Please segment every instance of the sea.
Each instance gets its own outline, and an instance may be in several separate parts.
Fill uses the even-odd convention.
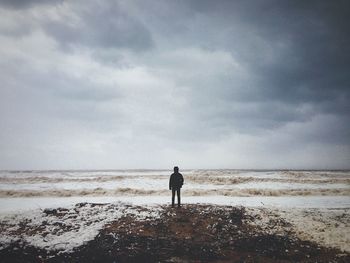
[[[271,206],[275,207],[328,208],[350,208],[350,171],[327,171],[319,170],[315,171],[287,170],[247,170],[225,169],[213,170],[197,169],[180,170],[184,177],[184,184],[181,190],[181,203],[193,203],[227,205],[236,205],[256,207]],[[129,170],[66,170],[44,171],[0,171],[0,213],[5,213],[22,210],[73,205],[79,202],[107,203],[117,201],[140,205],[165,204],[171,204],[171,191],[169,191],[169,177],[173,170],[143,170],[131,169]]]

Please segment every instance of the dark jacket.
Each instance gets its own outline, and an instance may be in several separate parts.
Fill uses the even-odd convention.
[[[169,189],[177,189],[181,188],[184,182],[184,179],[181,173],[174,173],[172,174],[171,174],[169,182]]]

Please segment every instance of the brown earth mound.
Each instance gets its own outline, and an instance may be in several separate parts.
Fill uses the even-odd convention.
[[[287,231],[283,234],[273,234],[265,232],[257,226],[260,219],[247,213],[243,207],[214,206],[206,205],[186,205],[180,208],[172,208],[164,207],[160,218],[140,222],[131,216],[126,216],[107,225],[95,239],[69,253],[49,252],[21,244],[15,243],[0,251],[1,262],[350,262],[350,255],[337,250],[323,247],[315,243],[298,239],[291,231]],[[271,228],[280,227],[288,229],[289,224],[280,218],[273,220]]]

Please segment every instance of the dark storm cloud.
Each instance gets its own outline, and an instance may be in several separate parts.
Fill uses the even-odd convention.
[[[350,79],[348,72],[350,61],[350,30],[346,22],[349,15],[350,5],[348,1],[223,1],[216,2],[208,1],[183,1],[179,10],[186,9],[186,4],[191,10],[184,19],[188,24],[187,31],[178,30],[178,35],[168,37],[181,39],[187,37],[186,44],[209,48],[214,50],[221,49],[229,51],[247,70],[250,77],[238,83],[232,83],[230,77],[214,88],[212,80],[200,82],[198,89],[194,89],[193,100],[204,112],[207,103],[201,103],[210,94],[212,89],[216,89],[217,102],[229,104],[234,101],[257,102],[261,105],[257,110],[246,113],[242,112],[237,115],[243,115],[253,130],[259,123],[268,124],[267,120],[282,124],[292,121],[303,121],[312,116],[306,116],[297,108],[309,103],[315,110],[304,114],[315,114],[324,113],[349,115]],[[228,117],[223,122],[232,119],[236,119],[236,112],[227,107],[227,112],[222,114],[223,108],[217,114],[217,118]],[[289,110],[278,108],[274,102],[290,104]],[[216,120],[215,112],[211,112],[212,119]],[[344,121],[349,120],[344,115]],[[177,20],[172,23],[177,24]],[[255,120],[265,120],[260,122]]]

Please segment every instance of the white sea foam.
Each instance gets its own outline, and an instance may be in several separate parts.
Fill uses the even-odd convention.
[[[132,207],[124,203],[116,203],[105,205],[96,205],[86,204],[80,205],[66,209],[48,213],[38,209],[28,212],[24,212],[0,216],[1,227],[0,244],[0,249],[4,248],[13,242],[17,240],[25,244],[48,250],[53,250],[63,252],[70,252],[76,247],[78,247],[89,241],[94,239],[99,232],[106,224],[126,215],[132,216],[137,220],[146,220],[150,218],[158,218],[161,207],[154,207],[146,213],[141,209],[137,207]]]

